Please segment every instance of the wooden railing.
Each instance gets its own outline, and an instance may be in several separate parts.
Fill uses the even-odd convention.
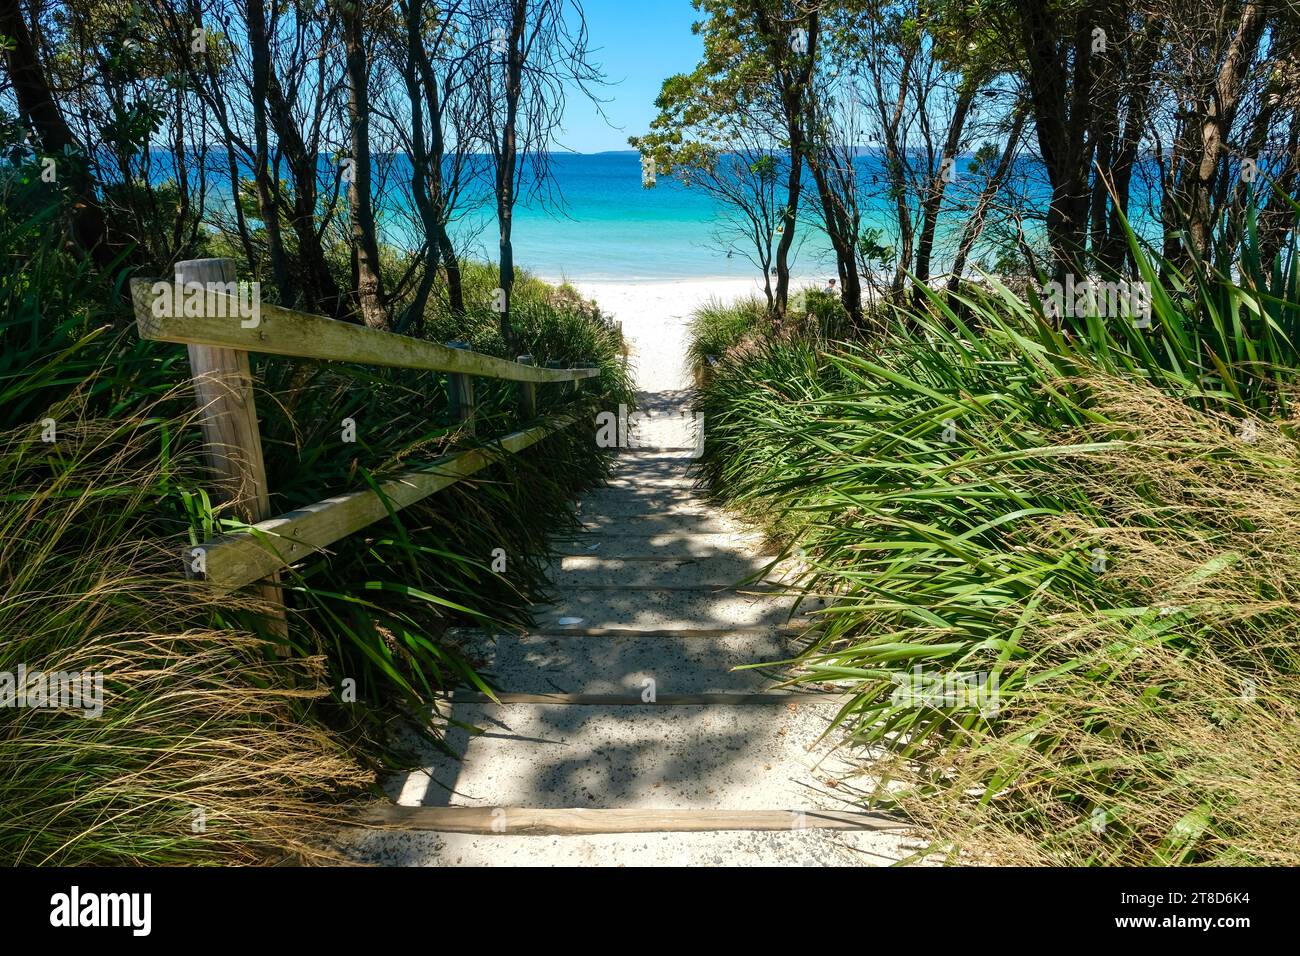
[[[248,355],[253,352],[449,373],[452,406],[457,417],[472,431],[474,418],[474,377],[516,381],[522,419],[533,419],[537,412],[537,384],[575,382],[599,375],[599,368],[538,368],[527,355],[514,362],[453,345],[442,345],[267,304],[259,304],[257,316],[241,316],[238,296],[227,293],[236,277],[233,259],[205,259],[178,263],[175,282],[132,281],[132,292],[139,334],[146,339],[187,344],[204,434],[207,459],[217,477],[218,499],[234,501],[249,528],[205,542],[187,555],[186,571],[224,589],[253,584],[275,608],[284,605],[277,577],[282,570],[345,537],[575,423],[575,415],[558,415],[479,447],[447,455],[407,471],[372,490],[354,491],[272,517]],[[159,293],[171,297],[158,308]]]

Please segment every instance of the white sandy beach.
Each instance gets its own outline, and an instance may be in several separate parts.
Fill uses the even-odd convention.
[[[595,301],[605,314],[622,323],[623,334],[629,346],[629,362],[637,392],[637,420],[631,434],[637,448],[695,448],[699,437],[698,426],[689,406],[689,390],[694,380],[686,359],[691,315],[696,308],[712,298],[724,302],[750,296],[764,296],[760,275],[752,278],[708,278],[665,280],[565,280],[583,295]],[[824,284],[813,278],[803,277],[791,280],[791,294],[806,287]]]
[[[761,277],[751,279],[731,277],[649,281],[567,280],[583,295],[594,300],[606,314],[621,322],[625,336],[631,348],[631,361],[638,390],[643,393],[669,393],[688,388],[691,383],[690,371],[685,364],[688,326],[692,310],[712,298],[726,302],[740,297],[764,295]],[[791,281],[792,292],[810,285],[823,285],[811,277]]]

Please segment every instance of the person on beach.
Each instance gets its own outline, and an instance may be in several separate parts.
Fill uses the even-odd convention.
[[[826,294],[833,295],[839,293],[836,285],[837,280],[834,278],[829,279],[826,288],[822,291]]]

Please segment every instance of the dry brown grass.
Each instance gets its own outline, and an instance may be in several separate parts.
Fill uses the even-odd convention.
[[[1237,419],[1201,412],[1148,388],[1100,377],[1087,383],[1109,424],[1068,436],[1063,442],[1118,442],[1106,450],[1047,459],[1038,480],[1055,495],[1076,495],[1093,504],[1033,530],[1027,543],[1049,555],[1064,543],[1106,549],[1106,567],[1098,587],[1064,586],[1033,615],[1020,642],[1033,656],[1004,686],[998,720],[958,747],[922,748],[925,769],[895,757],[887,765],[894,778],[919,785],[901,798],[902,807],[920,824],[985,861],[1024,864],[1069,863],[1137,864],[1190,862],[1300,865],[1300,588],[1300,452],[1286,424],[1254,420],[1253,436]]]
[[[311,858],[313,838],[347,811],[338,798],[366,787],[373,778],[351,755],[346,744],[313,714],[314,702],[327,695],[323,658],[278,660],[264,641],[235,625],[239,615],[258,610],[247,598],[217,593],[180,575],[181,521],[174,499],[176,483],[195,472],[194,450],[173,445],[166,465],[158,453],[164,427],[174,443],[185,423],[142,416],[120,421],[80,421],[69,403],[54,448],[34,442],[28,429],[0,437],[0,463],[5,473],[0,509],[0,668],[104,674],[103,715],[92,719],[75,712],[11,708],[0,709],[0,860],[8,864],[258,863],[298,853]]]

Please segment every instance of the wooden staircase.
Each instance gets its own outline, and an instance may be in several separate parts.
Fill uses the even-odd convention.
[[[688,474],[688,451],[623,451],[609,486],[590,495],[579,507],[585,530],[560,542],[553,574],[557,602],[538,610],[536,627],[523,634],[466,634],[465,647],[500,686],[499,704],[480,694],[457,693],[449,702],[450,719],[482,729],[478,734],[450,725],[446,734],[460,761],[430,750],[426,766],[388,782],[394,805],[375,808],[366,819],[375,829],[352,831],[346,851],[359,862],[404,865],[825,865],[890,863],[908,855],[917,845],[894,820],[858,811],[846,786],[834,783],[842,761],[824,732],[843,699],[835,693],[795,693],[773,687],[772,675],[744,666],[791,657],[809,610],[789,620],[792,598],[782,592],[779,570],[763,582],[736,585],[769,564],[760,539],[702,501]]]

